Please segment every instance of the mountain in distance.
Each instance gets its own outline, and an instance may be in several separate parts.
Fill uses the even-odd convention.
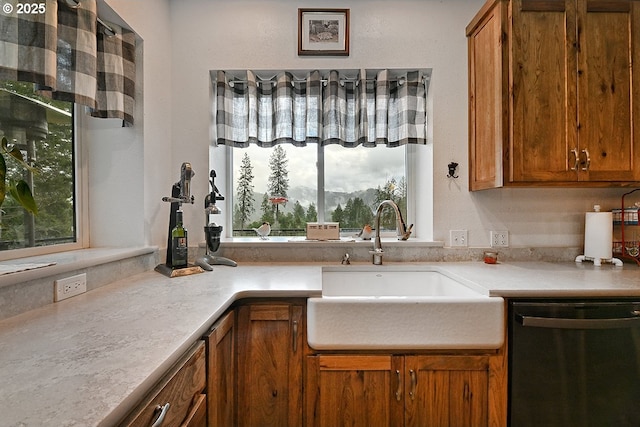
[[[325,191],[325,210],[332,213],[338,205],[344,208],[348,200],[358,197],[362,199],[366,205],[370,206],[374,211],[376,189],[370,187],[369,189],[350,192],[339,192]],[[292,211],[297,200],[306,209],[313,203],[317,206],[317,189],[303,186],[292,187],[288,192],[288,201],[285,207],[280,211],[287,213]],[[260,193],[254,192],[254,206],[255,210],[251,220],[254,221],[259,220],[262,213],[260,207],[265,193]],[[329,216],[326,220],[330,220]]]

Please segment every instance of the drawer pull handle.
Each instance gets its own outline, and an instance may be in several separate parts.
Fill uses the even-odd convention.
[[[158,413],[159,411],[159,414],[157,418],[151,425],[151,427],[160,427],[163,423],[167,413],[170,406],[171,405],[167,402],[165,405],[161,406],[162,405],[157,405],[154,411],[154,413]]]
[[[396,372],[398,383],[398,387],[395,394],[396,396],[397,401],[401,401],[402,392],[402,388],[401,373],[399,370],[396,370]]]

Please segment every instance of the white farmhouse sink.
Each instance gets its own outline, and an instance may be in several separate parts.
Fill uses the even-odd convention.
[[[496,349],[504,343],[504,306],[502,298],[485,296],[458,280],[452,278],[436,267],[426,266],[347,266],[323,268],[322,298],[308,298],[307,309],[308,342],[311,347],[319,350],[330,349],[344,350],[349,349]]]

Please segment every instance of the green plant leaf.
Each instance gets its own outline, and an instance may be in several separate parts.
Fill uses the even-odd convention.
[[[23,180],[21,180],[16,183],[11,182],[9,187],[11,196],[26,210],[36,216],[38,212],[38,208],[32,194],[29,185]]]
[[[4,155],[0,152],[0,207],[3,203],[7,193],[15,200],[26,210],[32,214],[37,215],[38,211],[37,205],[34,199],[29,186],[26,181],[20,180],[16,182],[10,181],[7,185],[6,168],[6,161]],[[6,137],[2,137],[1,144],[2,152],[7,153],[17,161],[24,167],[34,172],[35,170],[24,161],[21,151],[15,146],[9,147],[8,142]]]
[[[33,173],[37,172],[35,168],[30,165],[25,161],[22,153],[18,147],[14,145],[9,146],[5,138],[3,138],[2,143],[2,147],[3,151],[9,155],[15,160],[24,168],[28,170]]]

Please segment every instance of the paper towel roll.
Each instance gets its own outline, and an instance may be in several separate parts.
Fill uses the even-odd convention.
[[[612,258],[612,237],[613,231],[612,212],[587,212],[585,219],[585,249],[584,256],[588,258],[598,259],[596,260],[604,259],[608,260]]]

